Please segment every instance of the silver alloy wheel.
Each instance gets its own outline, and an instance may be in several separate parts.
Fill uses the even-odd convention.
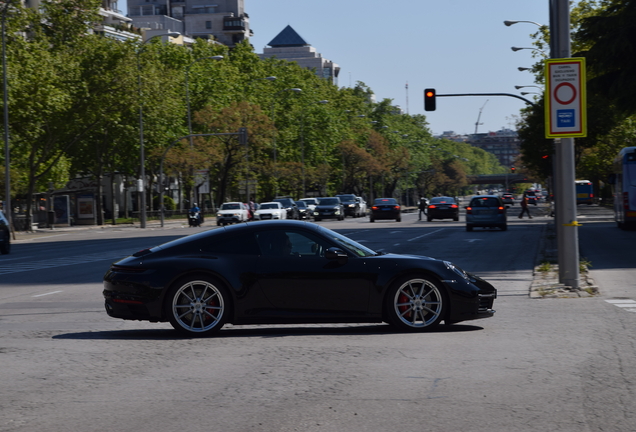
[[[175,322],[186,331],[196,333],[203,333],[211,330],[218,326],[224,315],[225,307],[225,302],[221,291],[213,284],[204,280],[194,280],[186,283],[177,290],[173,296],[171,310]]]
[[[429,280],[420,278],[414,278],[406,281],[398,288],[394,297],[394,310],[396,315],[403,324],[412,328],[423,328],[431,325],[439,321],[443,306],[443,297],[438,287]]]

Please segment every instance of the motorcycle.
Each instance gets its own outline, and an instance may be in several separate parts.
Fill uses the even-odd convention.
[[[201,221],[200,212],[198,211],[191,211],[188,216],[188,220],[190,228],[191,227],[197,227],[201,226]]]

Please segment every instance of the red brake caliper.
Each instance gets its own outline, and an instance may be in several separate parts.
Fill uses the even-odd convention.
[[[409,303],[409,298],[403,293],[401,293],[398,298],[398,303],[402,304],[405,303]],[[402,314],[403,313],[409,310],[411,306],[407,305],[403,305],[398,307],[398,308]],[[412,318],[411,317],[411,311],[410,311],[404,315],[403,316],[408,319]]]

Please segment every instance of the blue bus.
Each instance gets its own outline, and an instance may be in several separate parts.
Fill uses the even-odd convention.
[[[612,186],[612,190],[614,199],[614,208],[615,220],[619,228],[626,229],[636,225],[636,147],[626,147],[621,150],[613,161],[613,171],[609,178],[609,182]]]
[[[577,205],[580,204],[587,204],[589,205],[593,203],[594,194],[593,191],[593,187],[592,183],[588,180],[575,180],[576,192],[576,201]]]

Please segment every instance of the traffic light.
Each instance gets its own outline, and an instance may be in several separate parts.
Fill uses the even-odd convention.
[[[516,170],[516,167],[512,166],[510,169],[512,174],[513,173],[514,174]]]
[[[424,90],[424,105],[425,111],[435,111],[436,107],[436,93],[435,89],[430,89],[430,88]]]

